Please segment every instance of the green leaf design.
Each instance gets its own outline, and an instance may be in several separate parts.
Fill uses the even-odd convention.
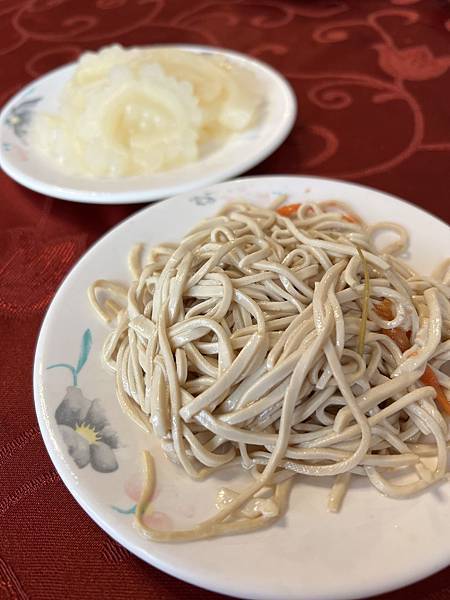
[[[79,373],[86,362],[92,345],[92,335],[90,329],[86,329],[83,335],[81,343],[80,353],[77,365],[75,369],[76,373]]]
[[[47,371],[48,370],[56,368],[66,368],[70,370],[72,374],[73,378],[73,385],[76,386],[77,384],[77,372],[72,365],[71,365],[64,363],[57,363],[59,364],[54,364],[47,367]]]
[[[128,509],[123,509],[114,505],[111,506],[112,509],[121,514],[125,514],[126,515],[131,514],[135,514],[136,510],[136,504],[132,506]]]

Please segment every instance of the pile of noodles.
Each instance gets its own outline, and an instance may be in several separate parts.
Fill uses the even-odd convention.
[[[144,261],[140,245],[131,252],[130,265],[133,281],[129,287],[101,280],[93,284],[88,292],[95,308],[113,327],[104,345],[104,360],[115,374],[117,396],[125,411],[159,437],[165,454],[193,478],[202,478],[226,466],[239,464],[253,476],[252,483],[241,492],[222,491],[218,513],[190,530],[160,531],[145,526],[141,519],[152,496],[155,469],[150,454],[144,455],[149,480],[136,511],[137,524],[153,539],[167,541],[196,539],[260,528],[278,519],[286,507],[290,486],[295,475],[334,477],[329,503],[330,510],[338,511],[352,475],[366,478],[381,493],[396,498],[412,495],[447,477],[447,424],[449,377],[444,371],[450,359],[450,281],[448,260],[429,277],[420,276],[395,256],[406,249],[409,237],[401,226],[385,223],[368,226],[345,205],[333,202],[265,208],[240,201],[226,206],[218,215],[202,222],[178,243],[153,247]],[[376,249],[374,234],[388,227],[397,239],[385,249]]]

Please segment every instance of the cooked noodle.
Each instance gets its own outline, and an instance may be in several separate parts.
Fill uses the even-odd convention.
[[[190,530],[161,531],[145,526],[141,518],[151,499],[154,475],[153,459],[146,453],[145,464],[149,480],[136,512],[137,524],[151,539],[161,541],[189,540],[254,530],[276,521],[286,508],[290,486],[295,475],[335,477],[328,508],[336,512],[343,501],[352,475],[365,477],[382,493],[395,498],[412,495],[447,477],[447,422],[443,413],[449,412],[450,377],[444,371],[450,360],[450,289],[448,260],[432,277],[421,277],[399,259],[376,248],[374,234],[386,227],[399,237],[384,250],[398,254],[406,249],[409,237],[401,226],[383,223],[369,227],[343,203],[333,202],[266,208],[239,202],[227,205],[217,216],[203,221],[178,243],[153,247],[142,267],[142,246],[132,252],[129,263],[134,280],[128,288],[103,281],[94,282],[88,295],[99,314],[114,326],[104,345],[104,361],[116,375],[116,392],[121,405],[130,416],[160,438],[165,454],[197,480],[229,465],[240,464],[255,480],[240,493],[231,492],[215,515]]]

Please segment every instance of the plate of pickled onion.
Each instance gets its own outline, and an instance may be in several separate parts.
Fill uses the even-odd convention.
[[[77,62],[57,69],[34,81],[13,97],[3,109],[0,118],[0,164],[4,171],[19,183],[36,191],[61,199],[92,203],[133,203],[159,199],[233,177],[261,162],[279,146],[290,132],[296,117],[296,98],[289,84],[280,73],[256,59],[231,51],[202,46],[178,45],[131,47],[111,45],[94,52],[84,52]]]

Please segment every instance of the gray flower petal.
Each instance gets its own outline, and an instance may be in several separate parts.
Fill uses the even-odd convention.
[[[68,387],[64,398],[55,411],[55,416],[56,422],[60,425],[66,425],[73,428],[79,423],[82,423],[85,419],[92,402],[86,398],[85,398],[80,388],[73,386]]]
[[[105,443],[109,446],[114,449],[118,448],[120,444],[119,439],[117,432],[108,425],[101,431],[101,441]]]
[[[68,449],[68,451],[79,468],[83,468],[89,463],[90,455],[89,444],[86,439],[78,434],[71,428],[65,425],[60,425],[59,428],[63,439]]]
[[[90,458],[92,467],[99,472],[108,473],[117,470],[118,464],[113,451],[108,445],[102,442],[98,442],[90,445]]]
[[[95,428],[96,431],[99,432],[105,427],[109,424],[105,411],[100,400],[94,399],[87,413],[85,422]]]

